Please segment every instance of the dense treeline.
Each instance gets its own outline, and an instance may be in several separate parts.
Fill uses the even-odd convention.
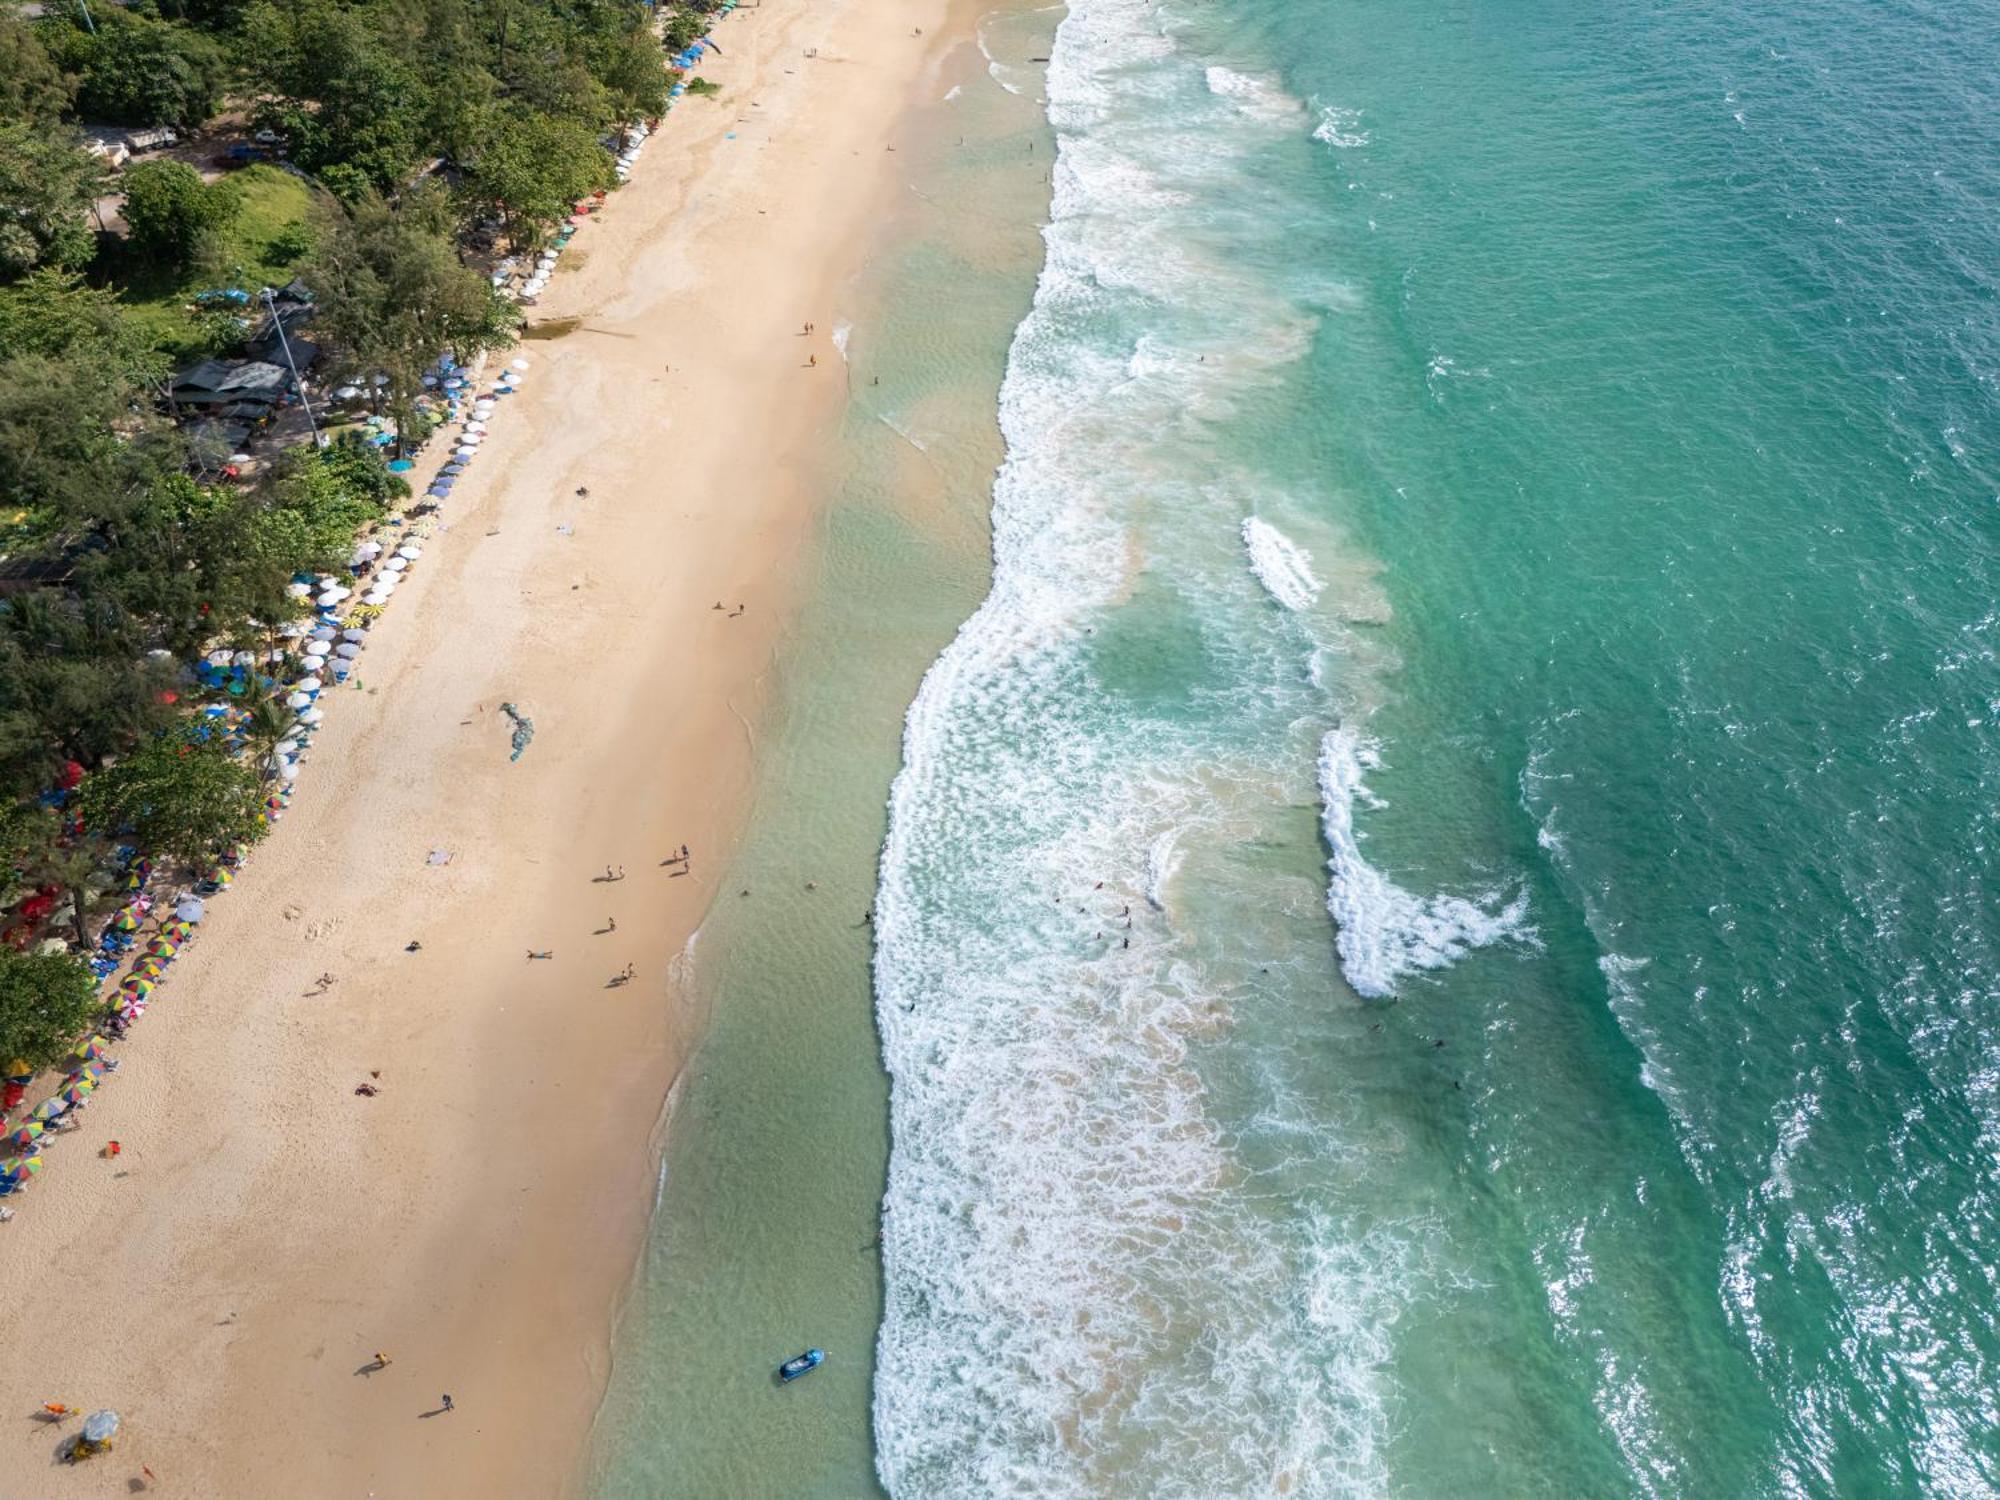
[[[344,565],[356,531],[404,492],[371,449],[294,448],[254,484],[224,483],[195,454],[167,399],[173,353],[221,349],[244,335],[237,318],[189,308],[191,286],[259,290],[244,247],[297,276],[315,297],[314,329],[336,373],[377,377],[400,432],[415,432],[420,374],[443,348],[465,357],[506,340],[513,314],[465,249],[532,245],[571,203],[614,180],[607,140],[621,122],[662,112],[668,88],[660,31],[677,50],[704,30],[700,4],[665,19],[633,0],[99,0],[50,0],[36,17],[0,0],[0,882],[9,911],[28,890],[59,893],[71,936],[84,945],[91,892],[108,879],[114,842],[195,862],[256,833],[259,758],[233,758],[185,725],[184,664],[217,646],[268,653],[296,604],[285,591],[294,574]],[[277,151],[318,202],[293,223],[246,226],[239,184],[178,160],[137,161],[120,174],[87,147],[82,125],[194,129],[219,122],[227,137]],[[73,977],[0,949],[0,1056],[45,1061],[78,997]],[[252,734],[274,744],[290,724],[279,703],[251,702]],[[105,233],[109,206],[123,218],[122,234]]]

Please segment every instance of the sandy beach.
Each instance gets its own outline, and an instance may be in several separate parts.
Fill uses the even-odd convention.
[[[744,813],[774,647],[785,631],[822,487],[816,464],[846,389],[831,335],[838,292],[868,255],[880,210],[900,188],[894,145],[906,111],[973,13],[939,0],[870,7],[766,0],[718,27],[720,100],[684,99],[606,211],[578,238],[535,317],[580,320],[564,337],[523,346],[532,366],[432,544],[331,709],[291,811],[210,916],[53,1169],[0,1234],[17,1285],[7,1329],[0,1495],[122,1495],[146,1465],[159,1493],[415,1496],[566,1493],[605,1381],[612,1319],[650,1215],[666,1094],[701,1025],[670,979],[712,900],[756,901],[757,894],[715,888]],[[116,1454],[71,1472],[52,1467],[61,1433],[29,1418],[48,1400],[119,1409],[127,1424]],[[511,764],[503,700],[534,719],[534,743]],[[661,866],[684,843],[694,851],[691,875]]]

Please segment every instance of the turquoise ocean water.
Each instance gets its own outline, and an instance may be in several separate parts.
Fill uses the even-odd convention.
[[[782,658],[750,834],[685,976],[713,1023],[676,1100],[656,1229],[623,1324],[589,1476],[602,1497],[750,1497],[1776,1497],[2000,1494],[2000,921],[1993,909],[1999,751],[2000,7],[1849,0],[1548,5],[1324,0],[1077,0],[1066,10],[997,12],[904,153],[912,198],[848,305],[854,394],[804,612]],[[780,1390],[770,1367],[814,1343],[824,1369]]]
[[[1850,0],[1549,5],[1386,0],[1074,0],[1045,74],[995,66],[995,81],[1045,95],[1060,147],[1042,277],[1005,369],[991,594],[932,668],[909,713],[877,893],[874,1002],[892,1087],[872,1422],[875,1469],[893,1496],[1976,1496],[2000,1493],[2000,1018],[1993,812],[2000,767],[1995,442],[2000,436],[2000,7]]]

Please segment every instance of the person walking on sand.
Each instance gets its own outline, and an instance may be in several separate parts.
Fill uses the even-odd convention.
[[[441,1402],[442,1410],[446,1412],[454,1411],[455,1407],[453,1399],[449,1393],[445,1393],[441,1395]]]
[[[392,1361],[384,1352],[375,1351],[372,1357],[373,1366],[378,1370],[386,1368]]]
[[[808,363],[808,367],[816,367],[817,362],[815,354],[809,354]]]
[[[607,916],[607,925],[605,931],[608,933],[615,933],[617,926],[615,916]]]

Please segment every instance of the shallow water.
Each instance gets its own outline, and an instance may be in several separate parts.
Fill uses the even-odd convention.
[[[829,464],[836,479],[766,722],[749,833],[679,979],[710,1013],[710,1028],[674,1101],[655,1227],[616,1339],[614,1377],[591,1447],[588,1488],[605,1497],[821,1496],[841,1500],[876,1492],[869,1432],[873,1345],[880,1312],[878,1216],[888,1149],[886,1088],[873,1022],[868,931],[888,786],[898,764],[899,722],[923,670],[987,586],[989,481],[1000,452],[992,412],[1009,334],[1027,307],[1040,250],[1033,227],[1046,205],[1047,130],[1034,96],[999,89],[976,52],[965,58],[958,97],[937,102],[900,154],[913,190],[863,280],[843,294],[831,327],[846,355],[852,400]],[[1051,17],[996,15],[983,28],[996,58],[1045,54]],[[796,1386],[778,1387],[774,1367],[810,1345],[825,1348],[828,1362]]]

